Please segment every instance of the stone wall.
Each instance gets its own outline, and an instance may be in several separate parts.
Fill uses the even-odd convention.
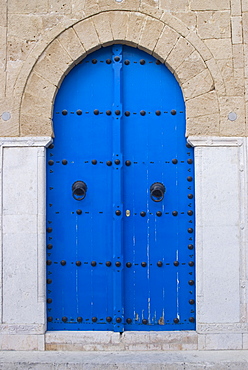
[[[1,81],[0,96],[0,136],[31,136],[52,135],[51,119],[53,102],[60,83],[70,68],[88,53],[101,46],[117,42],[127,43],[144,50],[163,61],[175,74],[182,88],[185,97],[187,109],[187,135],[242,136],[247,136],[246,117],[248,102],[247,92],[248,70],[248,6],[246,0],[120,0],[22,0],[7,0],[0,3],[0,77]]]

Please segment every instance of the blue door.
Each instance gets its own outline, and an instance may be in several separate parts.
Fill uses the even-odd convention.
[[[114,45],[99,50],[88,56],[71,70],[62,83],[56,98],[53,117],[55,137],[54,142],[47,150],[47,296],[48,330],[108,330],[120,332],[128,330],[157,331],[195,329],[194,207],[194,151],[185,141],[185,106],[181,90],[175,78],[166,67],[153,57],[140,50],[121,45]]]

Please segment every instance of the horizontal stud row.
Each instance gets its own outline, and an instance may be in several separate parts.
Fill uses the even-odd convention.
[[[99,163],[102,164],[104,164],[104,162],[98,161],[96,159],[92,159],[94,160],[91,160],[91,164],[96,165]],[[126,166],[131,166],[132,162],[130,160],[126,160],[125,163]],[[54,165],[55,161],[51,160],[49,160],[47,164],[51,166]],[[69,162],[65,159],[64,158],[61,162],[63,165],[67,165],[68,163]],[[114,159],[114,164],[118,165],[122,162],[118,159],[116,159],[115,161]],[[112,166],[113,162],[111,161],[106,161],[106,165],[108,166]],[[177,164],[178,162],[178,160],[176,159],[172,159],[171,163],[173,164]],[[187,162],[188,164],[192,164],[193,162],[193,160],[192,159],[188,159]],[[146,164],[155,164],[155,162],[153,161],[151,161]],[[192,177],[188,177],[187,179],[188,181],[192,181]],[[132,163],[137,164],[140,162],[135,161]],[[84,163],[90,163],[90,161],[84,161]],[[166,161],[163,163],[170,163],[170,161]],[[61,161],[56,161],[56,163],[61,163],[59,162]],[[181,163],[185,163],[185,161],[181,161]],[[145,164],[145,162],[141,162],[139,163]],[[158,163],[161,164],[161,163],[162,162]],[[74,161],[73,163],[75,163]]]
[[[83,264],[92,264],[90,265],[94,267],[97,265],[97,261],[87,262],[75,261],[76,266],[80,266]],[[131,262],[127,262],[125,266],[129,268],[132,267],[133,265],[136,266],[140,265],[136,263],[132,264]],[[104,264],[108,267],[112,266],[112,262],[110,261],[108,261]],[[158,261],[157,264],[158,267],[162,267],[164,264],[162,261]],[[64,260],[61,260],[60,263],[63,267],[64,266],[68,263]],[[121,262],[118,261],[114,263],[116,267],[120,267],[121,266]],[[147,267],[147,262],[142,261],[140,264],[143,267]],[[52,265],[53,262],[51,260],[47,260],[46,263],[48,266]],[[195,266],[193,261],[189,261],[188,264],[191,267]],[[173,264],[175,266],[179,266],[179,261],[174,261]],[[165,266],[166,265],[170,265],[170,263],[165,263]],[[186,265],[186,263],[183,263],[183,265]],[[152,266],[152,264],[148,264],[151,266]],[[100,263],[101,265],[104,263]]]
[[[160,116],[162,113],[167,114],[169,113],[169,111],[165,111],[157,110],[154,112],[147,111],[143,110],[138,111],[140,112],[135,112],[125,111],[124,114],[127,118],[128,117],[132,114],[135,115],[140,114],[141,116],[145,116],[146,114],[150,114],[155,113],[156,116]],[[107,110],[105,111],[106,115],[108,116],[112,116],[110,115],[115,114],[116,116],[120,116],[122,112],[120,110],[110,111],[112,110]],[[65,116],[69,114],[75,114],[75,112],[73,111],[69,112],[68,110],[64,109],[61,112],[57,111],[56,114],[60,114],[60,113],[64,116]],[[91,113],[90,111],[86,111],[84,112],[80,109],[79,109],[75,111],[77,115],[80,116],[84,113],[86,114],[90,114]],[[94,109],[93,112],[94,116],[95,115],[103,114],[104,112],[102,112],[98,109]],[[173,109],[170,111],[171,115],[175,115],[177,114],[177,110]],[[178,112],[180,113],[185,113],[182,111]]]
[[[123,61],[125,65],[130,65],[130,63],[138,64],[139,63],[141,65],[145,65],[146,63],[150,64],[154,64],[159,65],[162,63],[158,60],[154,61],[146,61],[145,59],[141,59],[138,61],[131,61],[127,59]],[[108,64],[108,65],[112,63],[112,59],[100,60],[94,58],[94,59],[90,60],[92,61],[87,60],[80,62],[80,64],[85,63],[90,63],[95,64],[100,63],[104,63]],[[115,56],[114,58],[114,62],[118,62],[122,61],[120,57],[119,56]]]
[[[106,322],[110,323],[111,322],[113,321],[112,317],[108,316],[107,318],[106,316]],[[61,319],[64,323],[68,322],[68,318],[65,316],[64,315]],[[132,324],[133,320],[131,318],[127,318],[126,321],[127,324]],[[98,318],[96,317],[92,317],[91,321],[94,323],[98,322]],[[122,318],[118,317],[115,319],[116,323],[120,323],[122,322]],[[195,322],[195,318],[193,317],[188,318],[189,322],[193,323]],[[78,317],[77,320],[78,323],[82,323],[83,322],[83,318],[82,317]],[[148,324],[148,320],[146,319],[142,319],[142,324],[146,325]],[[177,318],[176,318],[172,321],[176,324],[177,324],[181,321]],[[53,322],[53,317],[49,316],[47,320],[49,321],[47,322]],[[101,324],[102,324],[102,320],[99,320]],[[89,321],[89,319],[88,319],[84,321]],[[134,321],[136,321],[135,319]]]

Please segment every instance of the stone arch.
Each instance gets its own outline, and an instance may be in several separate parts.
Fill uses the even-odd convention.
[[[176,77],[182,89],[186,103],[187,115],[187,134],[217,135],[219,128],[219,107],[216,89],[218,82],[214,78],[214,68],[210,69],[209,66],[213,66],[214,59],[209,51],[199,38],[180,22],[176,23],[173,16],[164,15],[160,20],[148,15],[136,12],[120,11],[110,11],[97,14],[80,21],[66,29],[48,45],[36,62],[29,76],[25,87],[21,104],[20,117],[20,126],[21,136],[52,136],[52,112],[54,99],[61,82],[70,69],[89,53],[101,47],[118,42],[137,47],[153,55],[166,64]]]

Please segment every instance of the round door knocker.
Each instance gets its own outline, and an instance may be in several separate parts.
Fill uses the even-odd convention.
[[[84,199],[86,197],[87,187],[86,183],[82,181],[77,181],[73,183],[72,188],[72,195],[74,199],[79,201]]]
[[[155,202],[161,202],[163,200],[166,189],[164,185],[162,183],[158,182],[154,183],[153,183],[150,188],[150,195],[151,199]]]

